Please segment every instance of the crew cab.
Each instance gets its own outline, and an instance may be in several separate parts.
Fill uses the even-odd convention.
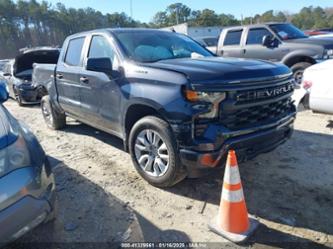
[[[222,165],[229,149],[235,149],[241,161],[252,158],[261,153],[270,151],[287,140],[292,134],[296,109],[291,99],[295,83],[289,68],[281,64],[260,61],[217,57],[187,36],[172,32],[150,29],[102,29],[71,35],[64,42],[57,65],[53,69],[41,66],[34,73],[37,77],[48,82],[48,94],[42,98],[41,105],[43,116],[48,126],[53,129],[60,129],[65,126],[67,116],[119,137],[123,140],[125,150],[130,152],[135,167],[139,174],[150,183],[159,187],[170,187],[188,176],[198,176],[199,173]]]
[[[264,24],[259,24],[225,28],[220,35],[217,52],[218,56],[243,58],[262,59],[274,62],[281,62],[290,67],[298,84],[301,84],[303,72],[308,67],[321,61],[331,58],[333,55],[333,40],[329,39],[310,38],[297,28],[291,24],[287,23],[268,23]]]
[[[40,102],[41,98],[45,95],[43,89],[37,85],[32,84],[32,79],[33,63],[48,63],[55,64],[58,60],[59,52],[60,52],[59,48],[45,47],[38,47],[36,48],[31,48],[23,50],[15,59],[11,60],[4,66],[3,73],[3,78],[6,80],[9,92],[10,97],[17,100],[19,105],[30,104],[36,104]]]

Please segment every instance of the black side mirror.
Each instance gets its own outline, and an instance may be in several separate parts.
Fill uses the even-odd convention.
[[[6,85],[4,82],[0,82],[0,103],[2,103],[6,101],[7,101],[7,100],[9,96]]]
[[[86,69],[90,71],[101,72],[111,76],[112,73],[112,62],[110,58],[89,58],[87,62],[87,64]]]
[[[275,38],[271,37],[273,36],[267,35],[263,37],[262,41],[262,45],[268,48],[273,48],[278,47],[279,43],[279,41]]]
[[[265,35],[262,40],[262,45],[266,47],[270,47],[272,42],[272,37],[267,35]]]

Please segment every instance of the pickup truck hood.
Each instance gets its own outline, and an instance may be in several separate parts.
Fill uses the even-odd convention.
[[[4,149],[6,147],[17,139],[18,130],[17,126],[12,122],[15,122],[8,112],[1,104],[0,107],[0,150]]]
[[[333,49],[333,39],[327,38],[304,38],[300,39],[295,39],[283,41],[289,43],[294,43],[316,45],[320,45],[327,49]]]
[[[145,66],[178,72],[184,74],[190,81],[193,85],[202,84],[220,84],[224,82],[228,82],[249,81],[254,80],[257,78],[273,77],[282,75],[289,74],[290,70],[284,65],[264,61],[216,57],[202,57],[204,58],[189,59],[191,58],[179,59],[165,60],[153,63],[144,64]]]

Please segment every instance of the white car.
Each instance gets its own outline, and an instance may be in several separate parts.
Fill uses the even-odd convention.
[[[302,85],[298,85],[295,89],[292,98],[294,102],[294,103],[297,108],[298,109],[301,103],[302,103],[304,107],[308,107],[308,94],[309,94],[308,90],[303,87]]]
[[[309,105],[311,110],[318,112],[333,114],[333,83],[331,79],[332,75],[333,67],[333,60],[328,60],[321,63],[312,66],[306,69],[303,76],[303,80],[302,84],[307,85],[310,90]]]

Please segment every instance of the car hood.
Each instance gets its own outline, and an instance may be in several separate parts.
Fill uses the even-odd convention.
[[[311,38],[311,37],[309,38],[295,39],[291,40],[287,40],[284,42],[291,43],[307,44],[314,45],[320,45],[328,49],[332,49],[333,47],[333,40],[329,38]]]
[[[145,64],[145,66],[178,72],[184,74],[193,85],[212,84],[230,83],[246,81],[251,81],[260,78],[269,78],[289,74],[290,70],[284,65],[280,64],[257,60],[237,59],[232,58],[210,57],[200,58],[192,59],[188,58],[182,59],[165,60],[158,62]]]
[[[19,130],[15,120],[14,119],[5,108],[1,105],[0,106],[0,150],[6,147],[10,144],[14,142],[17,138]]]
[[[27,79],[31,79],[31,75],[34,63],[49,64],[56,64],[58,60],[59,54],[59,49],[38,49],[34,50],[30,50],[18,55],[15,59],[14,70],[14,75],[19,78]],[[26,72],[30,70],[31,72],[29,75],[21,76],[20,73],[25,71]]]

